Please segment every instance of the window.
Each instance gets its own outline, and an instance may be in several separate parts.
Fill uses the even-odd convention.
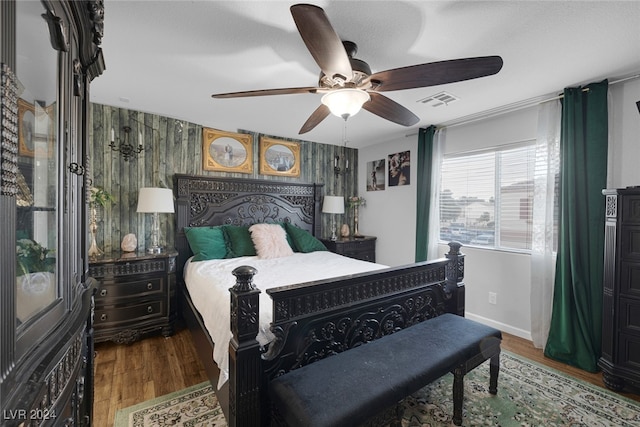
[[[535,141],[523,144],[511,145],[490,150],[445,156],[442,163],[440,201],[440,239],[444,241],[456,240],[466,244],[504,249],[521,250],[530,250],[531,246],[535,157]]]

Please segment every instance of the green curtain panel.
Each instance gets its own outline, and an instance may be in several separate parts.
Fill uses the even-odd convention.
[[[419,128],[419,134],[417,152],[417,191],[416,234],[415,262],[426,261],[427,257],[429,237],[428,234],[430,209],[429,202],[431,197],[432,187],[432,180],[431,176],[433,152],[433,143],[436,127],[432,125],[426,128]]]
[[[588,85],[585,91],[581,88],[567,88],[564,92],[561,129],[560,214],[559,237],[551,323],[548,340],[544,352],[547,356],[590,372],[597,372],[597,363],[601,353],[603,256],[604,248],[604,197],[601,192],[606,186],[607,167],[608,123],[607,101],[608,81]]]

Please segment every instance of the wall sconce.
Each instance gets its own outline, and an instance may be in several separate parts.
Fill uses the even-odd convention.
[[[148,187],[146,188],[140,188],[137,207],[137,213],[153,213],[153,219],[151,233],[151,245],[147,247],[147,252],[153,254],[158,254],[162,252],[163,248],[159,243],[160,239],[159,220],[159,213],[174,213],[173,193],[171,189],[163,188]]]
[[[136,157],[144,148],[141,142],[142,140],[142,133],[140,130],[138,136],[139,145],[136,147],[130,143],[129,139],[129,135],[131,131],[131,127],[125,126],[122,128],[125,133],[124,141],[120,141],[120,143],[116,146],[115,139],[115,135],[113,127],[111,130],[111,141],[109,145],[113,151],[118,151],[123,156],[125,161],[128,161],[132,157]]]
[[[349,167],[349,161],[346,157],[345,155],[344,160],[344,168],[343,170],[340,166],[340,156],[336,155],[334,158],[334,172],[336,176],[337,176],[348,171]]]

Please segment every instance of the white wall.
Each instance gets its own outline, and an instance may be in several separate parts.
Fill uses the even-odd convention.
[[[384,178],[387,183],[385,191],[366,191],[367,173],[367,162],[383,159],[387,160],[387,155],[399,152],[410,151],[413,160],[417,154],[417,134],[413,137],[400,137],[401,139],[359,150],[359,169],[358,173],[359,195],[366,199],[366,207],[359,209],[359,230],[361,234],[377,236],[376,255],[376,262],[392,266],[408,264],[414,262],[415,250],[416,198],[416,187],[415,182],[417,175],[413,162],[410,171],[410,185],[389,187],[387,177]]]
[[[496,251],[469,247],[462,250],[465,254],[466,315],[518,336],[530,339],[530,326],[531,322],[529,301],[530,297],[530,256],[517,253]],[[535,139],[537,131],[537,107],[531,107],[502,115],[446,129],[446,145],[444,149],[445,154],[480,149]],[[497,294],[497,304],[488,304],[489,291]]]
[[[530,256],[523,254],[487,250],[469,247],[462,250],[466,255],[465,267],[466,305],[467,316],[497,327],[515,335],[530,339]],[[418,134],[408,137],[401,136],[396,140],[359,150],[359,194],[367,198],[367,207],[361,210],[361,232],[378,236],[377,253],[378,262],[394,266],[414,262],[415,241],[416,171],[414,166],[411,171],[411,185],[404,187],[392,187],[380,192],[366,191],[366,162],[385,158],[389,154],[409,149],[415,159]],[[611,86],[611,112],[608,187],[621,187],[640,184],[640,171],[636,164],[640,158],[640,115],[634,103],[640,99],[640,79]],[[445,153],[450,153],[484,148],[532,139],[536,137],[537,117],[536,106],[447,129]],[[497,293],[497,305],[488,304],[488,292]],[[448,251],[448,246],[441,245],[442,255]]]
[[[620,188],[640,185],[640,169],[638,165],[640,158],[640,114],[635,104],[640,98],[640,79],[636,79],[610,86],[610,126],[609,130],[610,140],[608,159],[609,163],[607,184],[608,188]]]
[[[467,315],[511,333],[529,338],[530,320],[529,298],[530,286],[530,268],[528,255],[491,251],[473,248],[464,248],[463,252],[467,255],[465,267],[466,301]],[[366,191],[366,162],[378,160],[396,152],[410,150],[412,159],[416,158],[418,134],[359,150],[359,194],[367,198],[367,205],[360,213],[360,232],[377,236],[377,262],[393,266],[414,263],[415,246],[416,168],[413,161],[411,171],[411,182],[409,186],[388,187],[383,191]],[[447,129],[445,153],[473,150],[536,138],[537,111],[534,107],[501,116]],[[488,304],[488,292],[497,293],[497,305]],[[440,251],[444,255],[449,249],[443,244]]]

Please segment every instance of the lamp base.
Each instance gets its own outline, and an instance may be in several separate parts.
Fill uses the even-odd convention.
[[[161,254],[164,250],[164,248],[159,246],[155,246],[157,247],[150,247],[146,249],[146,252],[150,254]]]
[[[336,241],[338,238],[336,232],[336,226],[335,219],[332,219],[331,227],[332,231],[332,233],[330,239],[332,241]]]

